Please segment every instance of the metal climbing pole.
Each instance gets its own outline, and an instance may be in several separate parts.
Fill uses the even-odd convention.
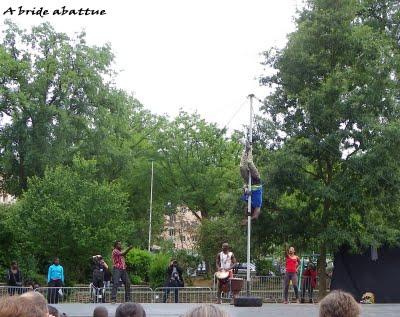
[[[252,198],[251,194],[248,195],[248,201],[247,236],[247,267],[246,290],[247,290],[246,295],[250,297],[251,287],[251,281],[250,266],[251,244],[250,245],[251,237],[251,202]],[[253,102],[254,94],[251,94],[248,96],[250,100],[250,112],[249,135],[248,139],[250,147],[250,151],[252,151],[252,134],[253,112]],[[252,181],[251,180],[251,173],[249,173],[248,188],[250,194],[251,192]]]

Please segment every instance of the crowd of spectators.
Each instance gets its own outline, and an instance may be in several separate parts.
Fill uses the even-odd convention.
[[[61,317],[66,315],[58,311],[55,307],[48,305],[44,296],[37,292],[32,291],[19,295],[4,297],[0,300],[0,317]],[[360,306],[350,294],[342,291],[333,291],[320,302],[319,313],[319,317],[359,317],[361,312]],[[229,317],[228,313],[214,305],[205,304],[197,307],[187,312],[183,317]],[[118,305],[115,312],[115,317],[146,317],[146,312],[142,305],[136,303],[129,302]],[[103,306],[97,306],[93,312],[93,317],[108,317],[108,310]]]

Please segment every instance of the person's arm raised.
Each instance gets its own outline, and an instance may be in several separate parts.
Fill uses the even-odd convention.
[[[134,246],[129,246],[127,249],[120,253],[123,255],[124,257],[133,247]]]

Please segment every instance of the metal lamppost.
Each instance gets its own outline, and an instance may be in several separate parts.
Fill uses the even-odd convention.
[[[149,229],[148,246],[148,250],[150,253],[151,249],[151,242],[152,218],[152,210],[153,192],[153,186],[154,168],[154,162],[152,159],[151,164],[151,182],[150,197],[150,201],[149,220]]]

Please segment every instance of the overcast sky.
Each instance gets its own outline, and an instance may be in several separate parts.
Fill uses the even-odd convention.
[[[272,47],[283,47],[287,40],[286,35],[294,30],[293,18],[302,1],[298,0],[152,0],[115,1],[105,0],[0,0],[1,19],[10,18],[21,26],[27,28],[48,20],[57,30],[71,34],[86,29],[88,44],[99,45],[110,42],[116,57],[115,69],[120,71],[116,81],[118,87],[131,92],[143,103],[146,108],[156,113],[166,113],[174,117],[181,108],[190,112],[196,111],[208,121],[217,122],[221,128],[230,120],[249,93],[253,93],[259,98],[264,98],[267,93],[266,87],[259,87],[257,79],[264,72],[260,53]],[[70,9],[105,9],[107,14],[103,16],[55,16],[49,15],[43,18],[36,16],[2,15],[11,6],[16,9],[20,4],[26,9],[43,7],[51,12],[65,5]],[[248,122],[248,108],[244,106],[229,124],[229,128],[239,128]]]

